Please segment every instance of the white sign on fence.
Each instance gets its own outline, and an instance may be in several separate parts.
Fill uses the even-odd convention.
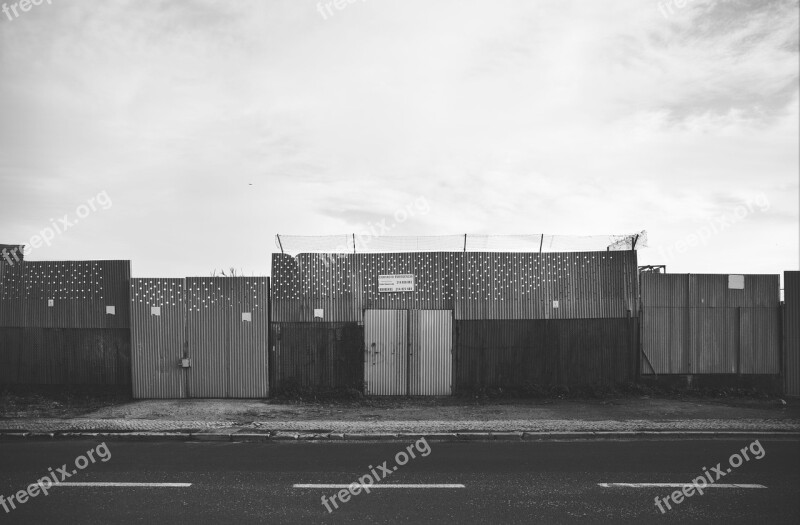
[[[744,275],[728,275],[728,289],[741,289],[743,290],[745,286],[745,282]]]
[[[388,292],[401,292],[414,291],[414,274],[390,274],[386,275],[378,275],[378,283],[379,293]]]

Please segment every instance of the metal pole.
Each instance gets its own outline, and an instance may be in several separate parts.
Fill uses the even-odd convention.
[[[543,244],[544,234],[541,234],[540,245],[539,250],[539,254],[543,253],[542,252],[542,248]]]
[[[466,252],[467,238],[467,234],[464,234],[464,246],[463,251]]]
[[[356,244],[355,235],[354,233],[352,234],[354,249],[354,255],[356,252]]]
[[[276,236],[279,246],[281,250],[281,254],[284,254],[284,252],[280,238],[280,235],[278,234],[276,234]]]

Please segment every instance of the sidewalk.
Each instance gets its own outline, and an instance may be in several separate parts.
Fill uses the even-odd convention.
[[[546,400],[521,400],[471,403],[462,399],[434,399],[372,400],[348,403],[286,403],[253,400],[152,400],[131,402],[103,408],[76,417],[48,418],[13,417],[0,418],[0,437],[77,437],[88,435],[130,438],[221,440],[314,439],[393,439],[412,434],[444,439],[538,439],[565,436],[653,436],[763,434],[800,436],[800,404],[796,399],[785,406],[775,400],[729,399],[669,399],[625,398],[600,401]]]

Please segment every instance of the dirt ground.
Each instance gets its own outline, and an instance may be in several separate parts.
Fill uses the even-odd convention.
[[[75,417],[105,407],[121,405],[131,401],[130,395],[118,393],[100,392],[77,392],[66,388],[58,390],[50,388],[45,390],[27,389],[20,391],[7,391],[0,390],[0,418],[64,418]]]
[[[351,421],[506,420],[564,419],[593,421],[638,419],[657,420],[690,419],[800,419],[800,400],[752,397],[722,398],[669,398],[642,396],[607,399],[509,399],[497,400],[454,398],[369,398],[351,401],[308,402],[269,400],[145,400],[133,401],[123,396],[83,396],[0,393],[0,418],[57,418],[136,419],[186,421],[228,421],[242,423],[258,421],[293,421],[316,420]]]

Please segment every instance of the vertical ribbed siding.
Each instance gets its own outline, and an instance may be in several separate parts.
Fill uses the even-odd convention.
[[[641,374],[676,374],[689,373],[689,363],[683,350],[687,346],[689,339],[689,320],[688,309],[660,307],[645,307],[642,312],[642,331],[643,355],[641,361]]]
[[[130,261],[57,261],[35,262],[26,261],[4,269],[0,285],[0,326],[51,328],[121,328],[126,329],[130,327],[128,305],[129,297]],[[106,315],[106,306],[115,306],[116,315]],[[48,306],[48,300],[53,300],[53,306]]]
[[[236,278],[232,292],[232,304],[228,311],[230,331],[230,356],[228,396],[238,398],[260,398],[268,396],[268,372],[267,365],[269,324],[268,311],[268,278]],[[242,320],[242,313],[250,313],[252,320],[248,322]]]
[[[186,331],[188,338],[189,356],[192,360],[192,366],[188,373],[188,396],[196,398],[223,398],[228,396],[229,354],[230,350],[229,339],[229,317],[228,312],[231,308],[232,278],[220,277],[186,278],[186,298],[187,302],[186,317]]]
[[[441,310],[417,310],[409,312],[410,331],[412,344],[409,359],[410,388],[409,395],[450,395],[452,391],[452,369],[453,365],[452,352],[453,315],[451,311]]]
[[[130,327],[128,309],[130,261],[55,261],[39,262],[21,261],[12,265],[0,264],[0,357],[0,382],[24,384],[130,385]],[[106,306],[115,306],[115,315],[106,314]],[[53,306],[48,306],[48,300],[54,300]]]
[[[132,369],[133,397],[137,399],[156,398],[164,398],[168,399],[185,397],[185,371],[179,367],[179,362],[184,353],[185,331],[184,279],[139,279],[131,279],[130,295],[131,299]],[[151,307],[160,307],[160,316],[151,315]]]
[[[642,277],[642,322],[643,356],[640,369],[642,374],[779,374],[780,339],[778,295],[779,275],[746,275],[744,290],[728,288],[728,274],[664,274],[644,273]]]
[[[131,384],[130,335],[129,329],[10,328],[0,326],[0,384],[57,385],[109,385],[126,386]]]
[[[364,378],[364,328],[356,323],[273,323],[271,327],[271,339],[273,347],[271,365],[272,391],[292,394],[304,390],[329,390],[343,388],[362,390]]]
[[[537,253],[512,254],[464,253],[463,286],[456,289],[461,292],[455,303],[455,318],[459,320],[474,319],[568,319],[625,317],[629,314],[636,317],[636,252],[614,252]]]
[[[637,256],[635,251],[544,253],[457,253],[449,252],[382,254],[301,254],[296,257],[280,254],[273,254],[273,322],[313,322],[313,309],[324,309],[324,322],[359,322],[364,309],[455,310],[455,319],[602,318],[636,316],[637,288],[636,278]],[[411,273],[415,275],[415,292],[379,293],[377,287],[378,274]],[[553,300],[559,301],[558,309],[553,306]]]
[[[454,342],[455,372],[455,389],[462,390],[486,387],[524,389],[533,393],[539,388],[557,385],[579,385],[610,384],[634,380],[636,375],[636,357],[638,350],[638,318],[546,320],[456,320],[456,338]]]
[[[366,310],[364,316],[365,338],[365,354],[364,371],[365,391],[366,395],[405,395],[408,391],[408,374],[407,370],[408,358],[408,312],[404,310]]]
[[[268,374],[267,361],[269,322],[268,315],[268,278],[230,278],[153,279],[134,279],[132,286],[132,317],[134,325],[134,396],[143,398],[216,397],[260,398],[268,396]],[[179,360],[185,356],[191,359],[191,368],[179,368]],[[161,316],[151,316],[151,306],[161,306]],[[242,313],[251,313],[251,321],[243,321]]]
[[[784,369],[784,387],[787,395],[795,397],[800,396],[800,271],[785,271],[784,276],[784,297],[785,301],[783,321],[784,334],[783,349],[785,358]]]
[[[22,327],[24,324],[24,308],[22,304],[24,297],[23,293],[24,287],[23,274],[21,265],[17,264],[12,266],[5,264],[5,260],[0,260],[0,327]]]
[[[780,351],[781,337],[779,308],[740,308],[740,320],[739,344],[740,350],[739,358],[740,374],[780,374]]]

